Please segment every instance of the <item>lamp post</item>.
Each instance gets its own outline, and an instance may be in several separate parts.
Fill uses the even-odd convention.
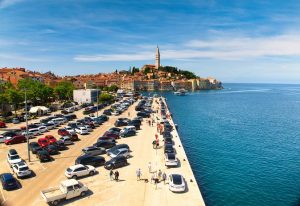
[[[98,118],[98,112],[99,98],[99,88],[97,84],[97,112],[96,116],[97,114],[97,120]]]
[[[29,163],[30,161],[30,156],[29,143],[28,128],[28,119],[27,104],[27,91],[25,88],[25,108],[26,124],[26,134],[27,142],[28,158]]]

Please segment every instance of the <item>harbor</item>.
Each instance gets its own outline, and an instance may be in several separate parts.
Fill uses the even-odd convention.
[[[177,157],[179,161],[179,166],[174,168],[167,168],[165,165],[165,158],[163,148],[163,138],[160,134],[158,137],[160,145],[157,149],[153,148],[152,143],[157,133],[157,124],[161,119],[160,113],[153,113],[151,119],[155,120],[155,124],[148,124],[146,117],[143,121],[141,128],[135,136],[118,139],[118,144],[126,143],[130,146],[131,156],[128,160],[128,166],[117,169],[120,175],[118,181],[110,180],[109,171],[100,166],[96,168],[96,175],[78,179],[89,188],[88,194],[84,197],[80,197],[64,201],[64,205],[118,205],[121,201],[123,205],[181,205],[200,206],[205,205],[202,196],[176,129],[172,130],[173,139]],[[81,154],[81,149],[90,145],[108,129],[112,127],[117,118],[132,118],[138,113],[135,110],[136,102],[128,108],[128,111],[118,116],[110,116],[109,120],[88,135],[79,135],[81,140],[70,146],[69,149],[54,157],[55,160],[47,163],[41,163],[33,156],[29,165],[35,175],[31,178],[19,180],[22,187],[14,191],[6,191],[1,189],[1,195],[6,205],[47,205],[39,193],[43,190],[58,186],[59,183],[67,179],[64,175],[65,169],[74,164],[75,159]],[[153,174],[157,175],[160,170],[168,176],[171,174],[181,174],[185,179],[186,188],[184,192],[178,193],[174,193],[169,190],[169,184],[168,179],[165,183],[160,178],[156,185],[152,180]],[[0,156],[1,158],[1,173],[11,171],[6,160],[7,151],[12,148],[16,149],[22,158],[27,162],[27,148],[25,143],[6,146],[8,145],[1,144]],[[152,106],[152,110],[159,110],[160,106],[158,102],[159,98],[154,98]],[[82,110],[75,112],[78,118],[83,118]],[[139,168],[141,172],[140,180],[137,181],[136,172]],[[168,120],[174,129],[175,125],[170,115]],[[56,131],[51,131],[47,133],[57,137]],[[109,156],[104,158],[109,161]],[[151,169],[148,168],[151,163]]]

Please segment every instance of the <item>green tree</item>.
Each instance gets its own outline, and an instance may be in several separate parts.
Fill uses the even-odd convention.
[[[146,74],[151,72],[151,68],[147,67],[144,69],[144,73],[146,76]]]
[[[116,85],[110,85],[112,86],[108,87],[107,91],[111,92],[115,92],[120,88]]]
[[[24,97],[23,93],[22,93],[19,91],[15,89],[11,89],[13,88],[6,90],[7,98],[9,103],[14,106],[15,114],[16,114],[18,108],[20,103],[22,103],[24,101]]]
[[[8,99],[6,94],[1,92],[0,95],[0,104],[3,117],[5,112],[4,109],[4,105],[8,103]]]
[[[115,98],[113,96],[107,93],[101,93],[99,97],[99,101],[102,102],[110,102]]]
[[[70,100],[72,99],[74,87],[72,83],[67,81],[63,81],[63,82],[58,83],[54,89],[54,93],[58,98],[58,99],[63,101]]]

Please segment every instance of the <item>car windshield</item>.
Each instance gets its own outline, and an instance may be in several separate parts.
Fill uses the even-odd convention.
[[[117,155],[121,152],[117,149],[115,149],[110,152],[114,155]]]
[[[72,169],[68,168],[67,167],[67,172],[72,172]]]
[[[26,171],[30,169],[26,166],[24,167],[19,168],[19,171]]]
[[[10,157],[11,160],[20,159],[19,155],[14,155]]]
[[[171,160],[175,160],[175,154],[168,154],[168,159]]]
[[[182,179],[180,175],[172,175],[173,179],[173,183],[177,185],[181,185],[182,183]]]

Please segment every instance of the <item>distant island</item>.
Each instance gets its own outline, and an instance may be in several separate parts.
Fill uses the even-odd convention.
[[[9,82],[16,87],[20,80],[28,78],[38,81],[50,87],[54,88],[58,83],[67,81],[72,83],[75,89],[92,88],[97,88],[104,89],[108,87],[115,86],[121,89],[135,91],[171,91],[181,89],[185,89],[190,91],[201,90],[222,89],[222,82],[212,77],[204,78],[196,76],[194,73],[186,70],[182,70],[172,66],[162,66],[160,63],[160,54],[158,46],[156,49],[155,64],[147,64],[140,68],[133,67],[128,70],[115,70],[114,72],[110,73],[87,74],[71,76],[58,76],[51,72],[42,73],[34,71],[27,70],[24,68],[0,68],[0,83]]]

